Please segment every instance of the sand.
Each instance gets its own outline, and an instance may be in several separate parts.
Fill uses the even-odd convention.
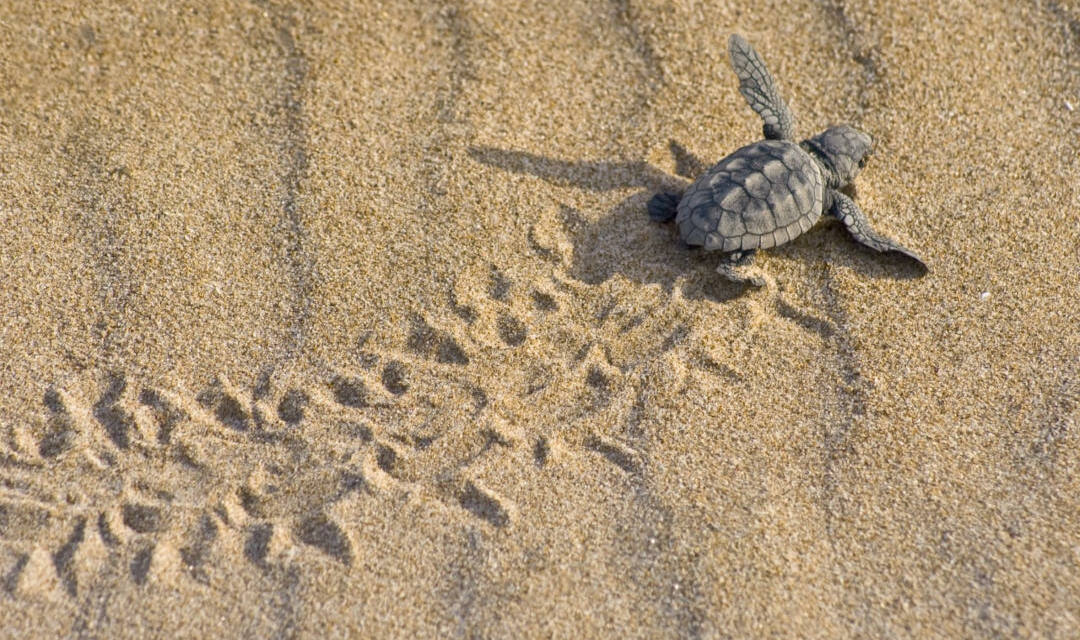
[[[623,1],[383,3],[318,1],[310,3],[4,3],[0,13],[0,633],[1,637],[1080,637],[1080,8],[1071,0],[905,3],[779,0],[752,3]],[[805,136],[847,121],[873,134],[877,150],[856,182],[857,200],[880,229],[924,255],[932,272],[862,249],[832,222],[756,259],[777,286],[747,291],[716,276],[717,257],[680,248],[673,228],[648,221],[646,200],[760,136],[760,123],[738,94],[725,49],[730,32],[745,34],[773,70]]]

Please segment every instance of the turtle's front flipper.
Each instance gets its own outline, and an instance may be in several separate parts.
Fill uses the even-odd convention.
[[[759,269],[750,266],[755,250],[749,250],[726,255],[724,261],[717,267],[716,272],[733,282],[737,284],[744,284],[756,287],[765,287],[770,279]]]
[[[862,244],[880,252],[895,252],[906,256],[917,262],[923,269],[928,271],[928,267],[917,254],[894,241],[876,232],[871,226],[865,214],[851,198],[838,191],[832,191],[833,204],[829,212],[841,221],[856,240]]]
[[[736,33],[729,38],[729,52],[732,65],[740,81],[739,89],[751,108],[764,119],[763,131],[766,138],[776,140],[795,140],[794,119],[788,107],[780,95],[779,89],[760,56],[746,40]]]
[[[677,214],[677,209],[681,196],[677,194],[661,192],[655,195],[649,201],[647,206],[649,215],[651,219],[657,222],[668,222],[674,219]]]

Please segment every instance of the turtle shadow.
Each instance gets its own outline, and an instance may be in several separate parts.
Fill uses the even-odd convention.
[[[475,161],[515,173],[533,175],[557,186],[570,187],[592,191],[607,191],[637,187],[642,187],[651,192],[662,190],[680,190],[686,188],[686,182],[668,174],[642,160],[590,161],[572,161],[549,158],[528,152],[504,150],[491,147],[476,146],[469,149],[468,153]],[[685,162],[687,170],[698,167],[694,164],[700,162],[690,156]]]
[[[550,158],[526,152],[505,150],[489,147],[471,147],[468,153],[475,161],[513,173],[533,175],[553,185],[597,192],[636,189],[634,193],[620,201],[598,219],[592,219],[585,213],[565,204],[560,206],[560,222],[573,247],[572,260],[567,266],[568,274],[575,279],[590,284],[601,284],[618,273],[632,282],[660,285],[667,293],[679,286],[684,297],[726,301],[741,295],[746,287],[726,281],[714,273],[719,256],[687,247],[680,242],[674,225],[651,221],[646,210],[647,201],[658,192],[680,193],[689,185],[689,181],[704,171],[707,165],[673,140],[668,146],[675,161],[676,175],[672,175],[642,160],[622,159],[607,161],[573,161]]]
[[[553,185],[597,192],[631,189],[638,190],[619,202],[598,219],[592,220],[585,214],[567,205],[560,207],[561,222],[573,246],[573,257],[568,269],[570,277],[589,284],[599,284],[618,274],[633,282],[659,285],[668,293],[680,285],[683,297],[723,302],[738,297],[748,290],[746,286],[730,282],[714,272],[721,259],[720,254],[686,246],[679,240],[675,224],[653,222],[647,214],[647,202],[658,192],[680,193],[709,166],[676,141],[670,140],[669,150],[675,163],[675,175],[671,175],[641,160],[583,161],[558,160],[526,152],[484,147],[471,147],[468,154],[478,162],[514,173],[533,175]],[[850,251],[833,261],[865,274],[878,277],[899,273],[904,277],[917,277],[917,271],[892,268],[881,270],[882,263],[899,268],[905,264],[901,257],[873,255],[872,251]],[[820,261],[825,259],[823,252],[812,247],[806,238],[822,231],[816,229],[792,242],[767,251],[797,260]],[[837,224],[831,233],[847,235]],[[845,240],[854,247],[860,246],[850,237]]]

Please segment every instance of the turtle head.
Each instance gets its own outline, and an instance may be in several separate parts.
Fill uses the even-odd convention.
[[[840,125],[831,127],[822,133],[807,140],[803,144],[804,148],[817,158],[824,167],[826,181],[831,188],[840,188],[852,181],[865,164],[872,148],[872,140],[869,135],[848,125]]]

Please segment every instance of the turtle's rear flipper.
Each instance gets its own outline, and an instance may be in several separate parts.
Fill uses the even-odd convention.
[[[715,271],[733,283],[758,287],[765,287],[769,285],[771,280],[763,271],[751,266],[755,250],[727,254]]]
[[[680,195],[669,193],[658,193],[651,198],[647,206],[649,215],[652,220],[658,222],[668,222],[672,220],[676,217],[678,204],[680,200]]]
[[[876,232],[871,226],[865,214],[854,201],[842,193],[833,192],[834,201],[830,213],[842,222],[855,239],[862,244],[880,252],[893,252],[901,254],[913,260],[921,266],[925,273],[930,270],[917,254],[891,239]]]

